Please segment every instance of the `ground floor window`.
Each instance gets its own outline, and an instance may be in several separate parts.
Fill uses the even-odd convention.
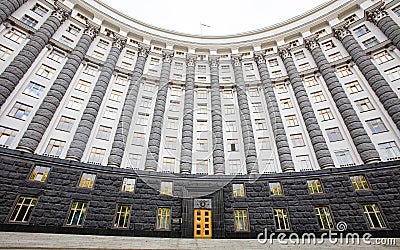
[[[114,222],[114,227],[117,228],[128,228],[130,219],[131,210],[131,206],[127,205],[118,205],[117,207],[116,214]]]
[[[277,230],[288,230],[290,229],[289,220],[288,214],[286,209],[284,208],[280,208],[278,209],[274,209],[274,215],[275,225]]]
[[[235,222],[235,230],[238,231],[248,231],[248,211],[246,210],[234,210]]]
[[[170,224],[171,218],[171,209],[169,208],[158,208],[157,223],[157,229],[160,230],[170,230],[171,226]]]
[[[334,229],[334,225],[332,219],[332,217],[330,211],[328,207],[315,207],[315,212],[321,229],[327,230],[330,229]]]
[[[20,198],[19,196],[17,203],[14,207],[13,211],[9,219],[10,222],[28,222],[33,210],[37,203],[37,198],[21,196]]]
[[[66,225],[69,226],[82,226],[85,218],[88,205],[88,203],[86,202],[78,201],[74,201],[72,205],[70,209],[70,210]]]
[[[380,228],[385,228],[387,227],[382,215],[382,214],[379,208],[376,204],[369,204],[367,205],[363,205],[364,214],[366,217],[368,224],[371,229]]]

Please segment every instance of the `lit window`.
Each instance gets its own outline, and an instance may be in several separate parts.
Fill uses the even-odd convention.
[[[59,63],[65,58],[65,54],[64,53],[54,49],[49,55],[48,58],[54,61]]]
[[[73,35],[76,36],[78,36],[81,30],[80,28],[72,24],[71,23],[67,29],[67,33],[68,32]]]
[[[259,130],[267,130],[267,128],[266,121],[263,119],[256,119],[255,121],[256,129]]]
[[[61,43],[67,46],[71,47],[73,45],[74,41],[74,40],[71,39],[63,35],[62,37],[61,35],[60,41],[59,39],[60,43]]]
[[[330,211],[328,207],[315,207],[315,211],[318,221],[320,228],[324,230],[334,229],[334,225],[332,219],[332,217]]]
[[[382,118],[378,118],[374,119],[366,121],[367,124],[373,134],[380,133],[388,131],[385,125],[381,119]]]
[[[232,184],[233,196],[236,197],[245,197],[245,188],[244,184]]]
[[[136,179],[129,178],[125,178],[124,177],[123,182],[121,189],[122,192],[134,192],[136,183]]]
[[[96,177],[96,174],[84,173],[83,173],[81,177],[79,182],[78,187],[83,188],[89,188],[89,189],[93,188]]]
[[[283,107],[283,109],[288,109],[293,108],[293,106],[291,101],[288,97],[287,99],[282,99],[280,100],[281,104]]]
[[[290,230],[289,219],[288,214],[286,209],[282,208],[278,209],[273,209],[274,211],[274,220],[275,222],[276,230]]]
[[[304,71],[310,69],[311,69],[311,67],[309,63],[302,63],[304,64],[300,64],[299,67],[299,71]]]
[[[275,58],[273,59],[268,60],[269,65],[270,67],[274,67],[279,66],[278,59]]]
[[[385,71],[385,72],[388,76],[389,80],[392,81],[392,82],[397,80],[400,79],[400,66],[397,66],[393,68]]]
[[[16,130],[1,126],[0,127],[0,145],[3,147],[9,147],[13,141],[18,131]]]
[[[352,185],[355,191],[364,190],[370,190],[369,184],[368,183],[364,175],[359,175],[355,176],[351,176],[350,179]]]
[[[26,89],[25,89],[23,93],[30,96],[35,98],[39,98],[40,96],[43,92],[45,88],[45,87],[40,85],[33,82],[30,82]]]
[[[102,53],[97,51],[93,51],[93,52],[92,56],[98,59],[103,59],[105,55]]]
[[[378,144],[381,152],[386,160],[396,159],[400,157],[400,150],[395,141],[389,141],[391,142],[387,142]]]
[[[57,125],[56,129],[59,130],[67,132],[70,132],[74,124],[75,120],[75,119],[64,116],[62,116],[59,121],[58,125]]]
[[[330,54],[329,57],[330,61],[333,62],[339,60],[343,58],[340,52],[335,52],[337,53]]]
[[[134,51],[126,50],[125,55],[124,53],[124,57],[128,59],[132,59],[132,61],[135,57],[135,52]]]
[[[142,99],[141,107],[146,108],[151,108],[152,102],[152,101],[151,97],[147,97],[143,96]]]
[[[224,106],[225,112],[226,115],[231,115],[235,114],[235,110],[234,105],[226,105]]]
[[[38,21],[31,17],[27,15],[24,15],[21,19],[20,21],[30,27],[34,28],[38,23]]]
[[[223,93],[223,97],[226,99],[232,99],[233,97],[233,90],[224,90]]]
[[[37,3],[32,7],[31,11],[32,11],[42,17],[48,12],[48,9]]]
[[[129,154],[128,167],[128,168],[133,169],[137,169],[135,170],[139,169],[139,168],[141,161],[142,155],[138,154]]]
[[[131,206],[127,205],[119,205],[118,203],[117,207],[114,222],[114,228],[128,228],[129,226],[131,210]]]
[[[88,64],[88,66],[87,64],[84,71],[82,72],[91,76],[95,76],[97,72],[98,68],[95,66]]]
[[[239,148],[238,139],[229,139],[227,140],[228,148],[228,152],[235,152],[239,151]]]
[[[321,184],[320,180],[308,180],[307,183],[308,189],[310,194],[322,194],[323,192],[322,184]]]
[[[360,112],[364,112],[368,111],[373,110],[375,109],[373,105],[371,103],[369,99],[370,98],[366,98],[359,100],[355,101],[357,107]]]
[[[324,42],[321,44],[322,48],[326,51],[336,47],[332,40],[329,41],[325,42]]]
[[[35,206],[37,205],[37,200],[39,199],[32,197],[20,196],[17,202],[14,207],[8,222],[28,222]]]
[[[235,209],[234,211],[235,223],[235,230],[238,231],[249,231],[248,220],[248,211],[243,209],[239,210]]]
[[[354,31],[356,36],[359,37],[360,37],[370,32],[370,30],[365,26],[367,25],[361,25],[363,26],[358,27],[353,30]]]
[[[357,15],[355,14],[352,15],[347,17],[343,19],[343,21],[349,24],[354,22],[358,20],[359,19]]]
[[[303,51],[297,51],[299,52],[295,52],[294,55],[296,59],[296,60],[300,60],[305,58],[305,55]]]
[[[340,166],[347,166],[354,165],[354,163],[353,159],[349,150],[339,150],[334,152],[338,162]]]
[[[165,148],[168,149],[176,149],[177,139],[177,137],[166,136],[165,143]]]
[[[268,137],[260,137],[259,139],[258,137],[258,142],[260,146],[260,150],[270,150],[271,148],[270,138]]]
[[[318,110],[319,115],[321,116],[323,122],[324,121],[333,120],[334,118],[334,117],[330,109],[331,108],[324,108],[326,109],[322,109]]]
[[[262,165],[260,171],[260,173],[265,174],[269,174],[276,173],[276,169],[275,164],[273,159],[267,159],[262,161]]]
[[[47,79],[51,79],[53,76],[56,70],[55,69],[43,64],[39,69],[36,74],[42,77]]]
[[[98,131],[96,138],[99,139],[100,139],[104,140],[109,141],[112,129],[111,127],[104,126],[100,125]]]
[[[206,160],[199,160],[201,161],[197,161],[196,166],[196,174],[204,175],[208,175],[208,161]]]
[[[208,139],[206,138],[198,138],[197,141],[197,151],[208,151]]]
[[[206,73],[206,68],[207,70],[206,65],[198,65],[197,68],[198,72],[196,73]]]
[[[97,42],[97,47],[104,49],[107,49],[108,45],[109,47],[109,42],[108,42],[104,40],[100,39],[98,43]]]
[[[338,76],[342,78],[353,74],[351,70],[350,70],[348,66],[344,66],[337,68],[337,74],[340,75]]]
[[[70,109],[77,110],[77,111],[80,110],[84,100],[79,98],[75,97],[72,96],[69,101],[66,107]]]
[[[282,196],[283,194],[283,192],[282,187],[280,182],[270,182],[269,185],[270,195],[273,196]]]
[[[39,166],[35,166],[32,170],[29,176],[29,180],[33,181],[44,182],[45,182],[47,178],[50,171],[50,169],[49,167]]]
[[[90,163],[97,164],[101,164],[103,161],[106,149],[105,151],[105,149],[93,147],[91,150],[88,161]]]
[[[227,132],[236,132],[237,130],[237,128],[236,121],[227,121],[226,124],[227,128]]]
[[[231,175],[238,174],[242,174],[242,172],[240,160],[229,160],[229,172]]]
[[[9,48],[2,45],[0,45],[0,58],[3,62],[4,61],[10,56],[13,51],[13,50]]]
[[[8,114],[8,116],[21,120],[25,121],[28,117],[31,111],[32,111],[32,107],[19,102],[16,102]]]
[[[160,192],[160,194],[171,195],[173,195],[173,183],[168,181],[161,181]]]
[[[83,226],[84,220],[86,215],[88,204],[87,202],[75,201],[71,206],[66,224],[68,226]]]
[[[169,111],[173,112],[177,112],[179,111],[180,103],[179,101],[175,101],[172,100],[171,99],[170,104],[168,108]]]
[[[137,119],[136,124],[138,125],[147,126],[149,118],[149,114],[143,113],[139,113]]]
[[[330,142],[334,142],[343,140],[342,134],[341,133],[339,129],[340,128],[334,127],[336,128],[332,128],[326,129],[326,131],[327,135]]]
[[[371,48],[379,44],[379,42],[376,37],[373,37],[369,39],[362,42],[367,49],[370,48]]]
[[[318,92],[311,93],[311,96],[315,103],[317,103],[321,102],[326,101],[326,99],[322,91],[318,91]]]
[[[76,87],[74,88],[77,90],[87,93],[89,90],[91,83],[87,81],[80,79],[77,83]]]
[[[116,108],[111,107],[107,106],[105,110],[104,115],[103,117],[108,119],[115,120],[117,116],[118,109]]]
[[[292,127],[299,126],[298,121],[296,115],[288,115],[290,116],[286,116],[286,120],[288,124],[289,127]]]
[[[116,90],[112,90],[110,96],[110,100],[117,102],[121,102],[122,98],[122,94],[124,93],[121,92]]]
[[[65,146],[66,141],[63,141],[55,139],[50,139],[50,140],[48,144],[44,153],[46,155],[52,156],[55,157],[59,157],[61,154]]]
[[[282,76],[282,71],[280,70],[276,70],[278,71],[272,71],[271,76],[273,78],[283,77]]]
[[[25,39],[25,34],[18,30],[14,28],[11,28],[4,36],[9,39],[19,44]]]
[[[207,99],[208,95],[208,94],[207,90],[198,90],[197,93],[197,98],[200,99]]]
[[[350,94],[359,93],[357,92],[362,92],[363,90],[363,89],[358,81],[353,81],[355,82],[346,83],[345,85],[348,90],[349,90]]]
[[[323,37],[323,36],[327,35],[327,33],[325,29],[321,29],[323,30],[320,30],[314,33],[316,35],[319,37]]]
[[[261,113],[263,112],[263,108],[261,104],[262,103],[254,103],[252,104],[253,106],[253,112],[256,113]]]
[[[382,51],[373,55],[374,58],[378,64],[382,64],[389,61],[393,60],[394,58],[385,50],[386,51]]]
[[[380,228],[387,228],[387,227],[382,214],[379,208],[376,204],[371,204],[367,205],[363,205],[364,214],[367,220],[369,228],[373,229]]]
[[[400,16],[400,5],[398,5],[391,10],[398,16]]]
[[[174,69],[179,70],[183,70],[183,63],[181,62],[175,62],[174,65]]]
[[[303,135],[301,134],[292,134],[290,135],[293,147],[301,147],[305,146],[305,141],[304,143]]]
[[[133,145],[144,146],[145,140],[145,135],[144,133],[134,132],[133,137],[132,143]]]
[[[313,166],[312,168],[311,163],[308,155],[299,155],[301,156],[296,156],[297,165],[298,165],[300,171],[309,171],[313,170]]]
[[[202,120],[198,120],[197,123],[197,131],[208,131],[208,126],[207,121]]]
[[[88,20],[88,18],[82,14],[81,13],[77,13],[76,16],[77,20],[82,23],[86,24]]]
[[[278,94],[283,93],[287,93],[288,90],[285,84],[279,84],[275,85],[275,86]]]
[[[178,118],[168,118],[167,123],[167,129],[171,129],[175,130],[178,129]]]
[[[169,208],[158,208],[157,221],[157,225],[156,229],[159,230],[170,230],[171,226],[171,209]]]

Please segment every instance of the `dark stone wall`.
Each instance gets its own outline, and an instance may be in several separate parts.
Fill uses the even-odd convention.
[[[334,223],[347,222],[348,232],[368,232],[379,237],[393,237],[400,234],[400,161],[359,166],[350,168],[334,169],[297,173],[288,173],[273,175],[243,176],[213,176],[201,177],[190,175],[153,173],[98,166],[52,158],[6,149],[0,149],[0,231],[16,231],[143,236],[170,237],[193,237],[193,198],[190,193],[209,193],[201,196],[212,199],[213,213],[213,237],[218,238],[254,238],[266,228],[271,232],[276,232],[273,217],[273,208],[287,208],[292,232],[302,233],[307,232],[321,233],[314,211],[314,206],[329,206],[332,213]],[[9,223],[7,220],[18,195],[23,195],[40,197],[28,224]],[[364,217],[361,205],[376,203],[380,207],[389,229],[377,230],[370,230]],[[65,222],[73,200],[89,201],[84,227],[65,227]],[[133,205],[129,229],[113,229],[112,225],[117,204]],[[156,231],[157,207],[171,207],[172,227],[170,231]],[[234,221],[234,209],[248,209],[250,232],[235,232]],[[28,176],[34,164],[52,167],[46,182],[42,183],[29,181]],[[367,191],[354,191],[348,176],[364,173],[372,189]],[[78,188],[77,184],[83,171],[97,174],[93,189]],[[161,179],[174,181],[174,196],[160,195],[158,189]],[[309,179],[319,179],[323,186],[324,194],[309,195],[307,184]],[[137,178],[137,184],[134,193],[124,193],[120,191],[124,177]],[[246,188],[246,198],[233,198],[231,183],[244,183]],[[281,181],[284,196],[270,196],[268,182]],[[181,225],[180,218],[184,218]]]

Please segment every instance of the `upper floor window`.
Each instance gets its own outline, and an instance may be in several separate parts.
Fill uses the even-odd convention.
[[[282,71],[280,70],[276,70],[278,71],[272,71],[271,73],[271,77],[274,78],[282,77]]]
[[[174,69],[179,70],[183,70],[183,63],[181,62],[175,62],[174,65]]]
[[[62,35],[59,41],[61,41],[59,42],[67,46],[72,47],[72,46],[74,42],[75,41],[71,39],[63,35]]]
[[[322,184],[321,184],[320,180],[316,179],[317,180],[308,180],[307,183],[308,189],[310,194],[322,194],[323,192]]]
[[[98,59],[103,59],[105,55],[106,54],[104,54],[100,52],[95,50],[94,52],[93,50],[92,56]]]
[[[116,102],[121,102],[122,98],[122,94],[124,93],[121,92],[116,90],[112,90],[110,96],[110,98],[109,99]]]
[[[223,96],[225,99],[229,99],[233,98],[233,90],[224,90],[223,92]]]
[[[363,90],[363,89],[358,81],[355,81],[347,83],[345,85],[347,89],[348,89],[351,94],[358,93],[358,92],[362,92]]]
[[[293,106],[292,102],[290,98],[286,98],[288,99],[282,99],[280,100],[281,104],[283,107],[283,109],[288,109],[293,108]]]
[[[258,141],[260,148],[260,150],[270,150],[272,148],[271,145],[270,138],[268,137],[260,137],[259,139],[258,137]]]
[[[107,49],[110,43],[109,42],[102,39],[101,38],[97,44],[97,47],[104,49]]]
[[[354,161],[349,150],[338,150],[334,152],[337,160],[340,166],[345,166],[354,165]]]
[[[75,36],[78,36],[81,30],[80,28],[72,24],[70,24],[67,29],[67,32]]]
[[[229,160],[229,172],[231,175],[238,174],[242,174],[242,171],[241,164],[240,160],[234,159],[233,160]]]
[[[303,51],[296,51],[298,52],[294,52],[294,57],[297,59],[295,60],[300,60],[305,58],[306,57]]]
[[[235,114],[235,110],[234,105],[226,105],[224,106],[225,112],[226,115],[231,115]]]
[[[269,65],[270,67],[274,67],[279,66],[278,59],[275,58],[273,59],[268,60]]]
[[[134,59],[135,57],[135,52],[130,50],[126,50],[125,54],[124,55],[125,58],[130,59]]]
[[[148,125],[149,115],[150,114],[144,113],[139,113],[137,117],[137,119],[136,124],[139,125],[146,126]]]
[[[337,70],[336,70],[339,76],[340,77],[342,78],[353,74],[351,70],[350,70],[348,66],[341,66],[343,67],[338,67]]]
[[[236,197],[245,197],[245,188],[244,184],[240,183],[242,184],[232,184],[233,196]]]
[[[282,186],[280,182],[269,182],[269,188],[271,197],[272,196],[281,196],[283,195],[283,191]]]
[[[144,133],[134,132],[133,137],[132,144],[135,145],[140,146],[144,146],[145,140],[145,135]]]
[[[314,33],[316,35],[319,37],[323,37],[323,36],[327,35],[327,33],[325,29],[321,29],[323,30],[320,30]]]
[[[296,158],[297,164],[301,172],[302,171],[308,171],[313,170],[313,168],[310,161],[309,155],[298,155],[300,156],[296,156]]]
[[[253,103],[253,112],[256,113],[261,113],[263,112],[263,108],[261,103],[259,102],[255,103]]]
[[[1,126],[0,127],[0,145],[3,147],[9,147],[13,141],[18,131],[16,130]]]
[[[32,11],[40,16],[42,16],[43,17],[49,10],[43,6],[38,3],[37,3],[31,8],[31,12]]]
[[[168,149],[176,149],[177,139],[177,137],[167,136],[166,135],[165,142],[165,148]]]
[[[334,118],[334,117],[330,109],[331,108],[324,108],[326,109],[322,109],[318,110],[319,115],[321,116],[323,122],[324,121],[333,120]]]
[[[239,144],[238,139],[229,139],[227,140],[228,144],[228,152],[235,152],[239,151]]]
[[[360,37],[370,32],[370,30],[365,26],[367,25],[362,25],[358,27],[353,30],[354,31],[356,36],[359,37]]]
[[[206,65],[198,65],[197,67],[198,73],[206,73],[207,68]]]
[[[13,51],[13,50],[9,48],[2,45],[0,45],[0,58],[3,62],[4,61],[10,56]]]
[[[80,13],[77,13],[76,16],[77,20],[85,24],[87,23],[88,19],[87,17]]]
[[[54,49],[49,55],[48,58],[54,61],[59,63],[65,58],[65,54],[64,53]]]
[[[288,115],[290,116],[286,116],[286,120],[287,122],[289,127],[294,127],[299,125],[298,122],[296,115]]]
[[[315,77],[313,76],[309,77],[304,78],[305,85],[308,87],[312,87],[318,85],[318,83]]]
[[[311,65],[308,63],[302,63],[304,64],[300,64],[299,67],[299,71],[304,71],[310,69],[311,69]]]
[[[249,62],[251,63],[244,63],[245,70],[250,71],[254,70],[254,66],[253,63]]]
[[[384,132],[388,131],[386,127],[381,118],[377,118],[366,121],[366,122],[372,133],[375,134]]]
[[[348,23],[352,23],[358,20],[359,19],[357,15],[355,14],[352,15],[347,17],[343,19],[343,21]]]
[[[34,28],[38,23],[38,21],[28,15],[25,14],[21,19],[21,22],[25,24],[30,27]]]
[[[266,121],[263,119],[256,119],[255,122],[255,126],[257,130],[266,130],[267,128]]]
[[[372,37],[372,38],[366,40],[362,42],[367,49],[370,48],[371,48],[379,44],[379,42],[376,37]]]
[[[140,165],[142,157],[142,155],[140,154],[129,154],[128,164],[128,168],[132,169],[136,169],[136,170],[140,169]]]
[[[342,56],[340,52],[335,52],[337,53],[330,54],[329,57],[330,61],[332,62],[342,59]]]
[[[329,40],[329,41],[321,43],[322,48],[326,51],[336,47],[332,40]]]
[[[12,211],[8,221],[11,222],[29,222],[30,217],[32,214],[34,208],[37,204],[38,199],[35,197],[20,196],[17,201]]]
[[[287,93],[288,90],[286,85],[283,83],[284,84],[279,84],[275,85],[276,89],[278,94],[283,93]]]
[[[397,80],[400,79],[400,66],[396,66],[396,67],[390,69],[385,71],[385,72],[387,75],[390,81],[392,81],[392,82]]]
[[[153,92],[154,90],[154,85],[147,84],[143,84],[143,91],[149,92]]]
[[[86,93],[89,91],[91,84],[90,82],[80,79],[77,83],[77,84],[75,88],[75,89],[83,92]]]
[[[276,173],[276,167],[273,159],[266,159],[262,161],[262,164],[260,168],[260,173],[265,174],[269,174]]]
[[[273,54],[274,53],[274,49],[272,48],[268,48],[264,50],[265,54],[268,55]]]
[[[111,133],[112,129],[111,127],[107,127],[107,126],[100,125],[98,131],[96,138],[99,139],[106,140],[107,142],[110,138]]]
[[[76,110],[80,110],[83,104],[83,99],[72,96],[68,102],[66,107],[70,109]]]
[[[87,64],[85,68],[83,73],[87,74],[91,76],[95,76],[98,70],[98,67],[88,64]]]
[[[208,151],[208,139],[206,138],[198,138],[197,141],[197,150],[200,151]]]
[[[32,97],[37,98],[41,97],[40,96],[43,92],[45,88],[45,87],[34,82],[30,82],[29,84],[24,91],[23,94],[25,94]]]
[[[343,137],[338,127],[334,127],[336,128],[332,128],[326,129],[326,131],[327,135],[330,142],[334,142],[343,140]]]
[[[11,28],[4,36],[9,39],[19,44],[25,39],[25,34],[22,32],[14,28]]]
[[[221,73],[229,73],[230,71],[230,66],[228,65],[221,65]]]
[[[311,93],[311,96],[315,103],[317,103],[321,102],[326,101],[326,99],[322,91],[318,91],[318,92]]]
[[[249,96],[254,97],[259,97],[260,95],[260,93],[257,88],[250,88],[249,91]]]
[[[121,189],[122,192],[134,192],[135,187],[136,183],[136,179],[130,178],[125,178],[124,177],[123,182]]]
[[[371,102],[370,102],[369,98],[363,98],[365,99],[356,100],[355,102],[357,107],[360,112],[364,112],[368,111],[373,110],[375,109]]]
[[[107,106],[105,110],[104,115],[103,117],[108,119],[115,120],[117,115],[118,109],[116,108]]]
[[[124,76],[120,75],[119,74],[116,78],[115,83],[122,86],[125,86],[128,81],[128,78]]]
[[[28,117],[33,107],[19,102],[16,102],[8,114],[8,116],[21,120],[25,121]]]
[[[32,181],[45,182],[50,171],[50,169],[49,167],[39,166],[35,166],[32,170],[30,174],[28,179]]]
[[[290,135],[293,146],[294,147],[301,147],[305,146],[305,142],[304,141],[303,136],[300,132],[300,134],[292,134]]]
[[[227,128],[227,132],[236,132],[237,130],[237,128],[236,121],[227,121],[226,124]]]
[[[208,95],[208,94],[207,90],[198,90],[197,93],[197,98],[200,99],[207,99]]]
[[[61,116],[61,117],[58,124],[57,125],[56,129],[61,131],[70,132],[75,122],[75,119],[64,116]]]
[[[395,141],[388,141],[390,142],[386,142],[378,144],[379,147],[382,154],[386,160],[396,159],[400,157],[400,150]]]
[[[289,46],[292,48],[300,45],[300,42],[298,40],[294,40],[294,41],[289,42]]]
[[[179,87],[171,87],[170,94],[171,92],[171,96],[175,96],[180,97],[182,94],[182,89]]]
[[[88,161],[89,163],[100,164],[102,163],[105,155],[105,149],[93,147],[91,150]]]
[[[352,185],[355,191],[364,190],[370,190],[369,184],[368,183],[364,175],[359,175],[355,176],[351,176],[350,179]]]
[[[173,194],[173,183],[169,181],[162,181],[160,187],[160,194],[171,195]]]
[[[379,64],[382,64],[386,62],[390,61],[394,59],[387,51],[388,50],[385,50],[374,54],[373,57],[375,61]]]
[[[45,150],[44,154],[55,157],[59,157],[61,154],[65,146],[66,141],[63,141],[55,139],[50,139],[50,140]]]
[[[56,70],[55,69],[43,64],[42,64],[40,68],[38,70],[36,74],[42,77],[47,79],[51,79],[55,73]]]
[[[392,10],[396,15],[400,17],[400,5],[397,5],[397,6],[392,9]]]

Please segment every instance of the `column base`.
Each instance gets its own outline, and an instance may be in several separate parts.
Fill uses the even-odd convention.
[[[17,148],[17,150],[29,153],[34,153],[34,149],[32,149],[28,147],[21,146],[17,146],[16,150]]]
[[[64,159],[76,162],[80,162],[80,159],[76,157],[72,156],[66,156],[66,158]]]
[[[290,168],[282,170],[283,173],[286,173],[295,172],[295,169],[293,168]]]
[[[335,165],[331,164],[326,164],[328,165],[324,165],[320,166],[321,171],[322,170],[329,169],[334,169],[335,167]]]
[[[120,164],[111,162],[110,161],[107,165],[108,167],[119,168],[120,168]]]
[[[365,159],[364,164],[373,164],[381,162],[381,159],[379,158],[372,158],[370,159],[366,160]]]
[[[191,171],[189,170],[182,170],[181,169],[180,174],[191,174]]]

